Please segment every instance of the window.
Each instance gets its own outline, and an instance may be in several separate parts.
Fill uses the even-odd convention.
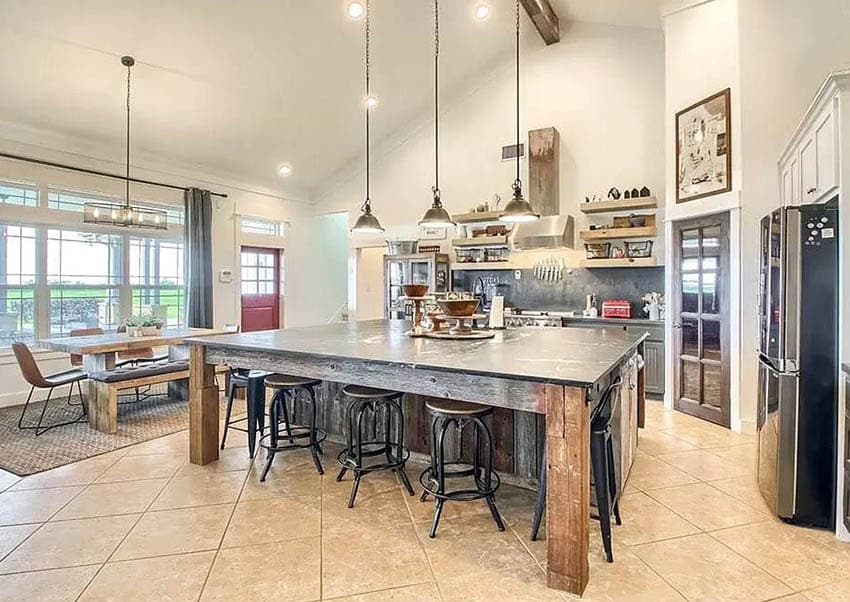
[[[86,204],[92,202],[109,203],[119,205],[124,203],[123,199],[57,190],[48,193],[48,208],[64,211],[83,212]],[[163,210],[167,213],[167,222],[171,224],[184,224],[184,208],[176,206],[133,200],[132,204],[139,207]]]
[[[275,255],[269,252],[260,252],[243,250],[241,254],[241,290],[243,295],[273,295],[276,291],[276,282]]]
[[[280,222],[269,220],[265,220],[257,218],[247,218],[243,217],[241,220],[241,231],[245,233],[249,233],[276,236],[283,236],[284,224]]]
[[[0,347],[9,347],[13,341],[32,341],[35,337],[35,330],[36,230],[32,228],[7,225],[0,225]]]
[[[0,204],[17,205],[31,207],[36,207],[38,204],[38,194],[37,189],[8,183],[0,183]]]
[[[130,243],[130,283],[132,290],[132,306],[134,314],[151,313],[163,319],[168,326],[179,326],[183,324],[184,305],[183,290],[184,281],[183,270],[183,244],[179,242],[147,238],[131,238]]]
[[[120,236],[49,229],[47,233],[47,280],[50,302],[49,319],[51,335],[67,334],[73,329],[94,327],[109,328],[116,326],[120,314],[121,255],[122,240]]]

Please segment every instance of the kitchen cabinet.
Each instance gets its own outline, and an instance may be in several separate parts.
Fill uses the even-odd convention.
[[[781,174],[781,180],[782,205],[800,205],[800,165],[798,157],[795,155],[782,167]]]
[[[831,102],[813,122],[811,127],[800,140],[799,149],[792,154],[792,161],[796,161],[796,155],[799,155],[800,187],[799,197],[796,192],[790,197],[785,196],[785,176],[783,172],[783,200],[788,204],[811,203],[828,200],[837,189],[837,149],[836,106]]]
[[[444,293],[449,290],[450,282],[449,274],[450,264],[449,255],[436,253],[421,253],[406,255],[384,255],[384,297],[385,317],[392,319],[412,319],[412,307],[399,299],[404,295],[402,287],[405,284],[427,284],[429,288],[429,294],[438,293]]]

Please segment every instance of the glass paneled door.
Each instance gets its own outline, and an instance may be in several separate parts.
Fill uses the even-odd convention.
[[[671,307],[674,331],[675,388],[674,405],[676,409],[703,419],[728,427],[730,423],[729,374],[729,213],[727,213],[674,223],[675,256],[674,265],[674,296]]]
[[[280,323],[280,294],[281,288],[280,251],[276,249],[242,247],[241,252],[241,331],[246,332],[277,329]]]

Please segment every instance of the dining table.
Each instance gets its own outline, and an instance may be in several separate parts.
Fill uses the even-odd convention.
[[[433,397],[463,401],[544,415],[548,478],[546,498],[548,564],[547,581],[548,587],[582,595],[589,577],[590,463],[590,418],[606,386],[623,370],[632,370],[640,417],[646,391],[641,356],[647,333],[626,332],[617,328],[521,328],[496,331],[491,339],[449,340],[409,337],[410,323],[400,320],[373,320],[218,336],[201,336],[190,338],[190,463],[204,465],[219,458],[219,393],[215,381],[215,365],[225,364],[235,367],[292,375],[337,383],[347,383]]]
[[[120,352],[131,352],[135,350],[168,347],[168,359],[172,361],[189,359],[189,348],[186,342],[191,337],[220,335],[226,331],[214,329],[180,327],[162,329],[158,334],[146,336],[135,336],[125,333],[110,332],[101,334],[82,336],[61,336],[39,340],[37,344],[44,349],[78,355],[82,357],[84,371],[89,374],[114,369],[116,365],[116,355]],[[90,427],[101,432],[114,433],[117,429],[117,412],[97,412],[92,410],[109,402],[102,388],[89,379],[85,399],[88,409],[87,413]],[[168,393],[169,399],[188,400],[188,379],[169,382]]]

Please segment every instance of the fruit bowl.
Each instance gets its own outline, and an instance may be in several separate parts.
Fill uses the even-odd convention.
[[[424,297],[427,293],[429,289],[429,285],[425,284],[403,284],[402,287],[404,295],[408,297],[415,298],[419,298]]]
[[[437,303],[446,316],[453,317],[468,317],[472,316],[480,303],[480,299],[444,299],[442,300],[437,300]]]

